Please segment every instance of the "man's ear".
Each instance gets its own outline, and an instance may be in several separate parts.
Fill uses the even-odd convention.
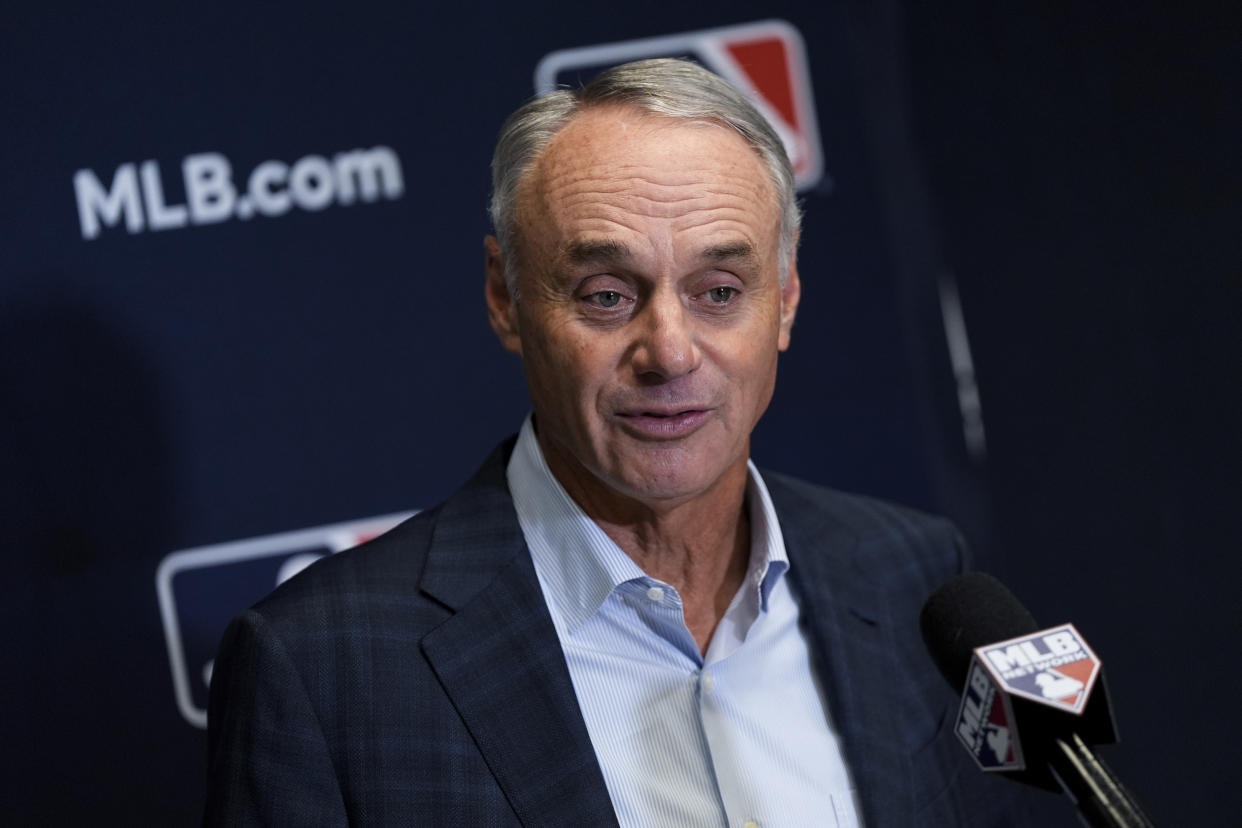
[[[801,289],[795,252],[790,254],[786,283],[781,288],[781,299],[780,322],[778,345],[780,352],[788,349],[790,343],[791,333],[801,295]]]
[[[485,295],[490,324],[504,348],[509,351],[520,355],[522,353],[516,303],[508,288],[505,276],[505,256],[495,236],[488,236],[485,240],[485,266],[486,274]]]

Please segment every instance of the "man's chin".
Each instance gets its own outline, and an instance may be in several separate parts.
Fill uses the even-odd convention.
[[[646,464],[637,462],[623,466],[611,483],[606,478],[605,483],[612,486],[620,495],[630,498],[653,508],[667,509],[692,501],[704,495],[714,495],[730,476],[730,472],[736,464],[722,468],[717,464],[696,463],[691,459],[682,457],[671,463]]]

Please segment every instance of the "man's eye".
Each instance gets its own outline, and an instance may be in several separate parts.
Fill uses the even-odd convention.
[[[706,294],[709,300],[715,303],[726,303],[738,293],[737,289],[729,286],[718,286],[710,289]]]
[[[622,296],[618,291],[601,291],[591,295],[597,305],[606,308],[611,308],[617,306],[621,300]]]

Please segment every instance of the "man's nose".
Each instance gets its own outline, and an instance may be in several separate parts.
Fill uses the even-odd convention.
[[[697,342],[695,322],[691,312],[672,290],[660,290],[652,295],[640,313],[639,326],[640,333],[634,352],[634,368],[639,375],[667,380],[687,374],[697,369],[701,361],[701,353]]]

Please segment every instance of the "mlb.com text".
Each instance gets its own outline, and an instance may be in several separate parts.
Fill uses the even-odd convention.
[[[232,163],[221,153],[207,152],[185,156],[180,166],[185,204],[167,197],[161,170],[156,160],[120,164],[107,187],[91,168],[76,171],[73,180],[82,238],[96,239],[104,228],[123,224],[129,233],[211,224],[235,218],[246,220],[256,215],[271,217],[283,215],[295,207],[312,212],[336,205],[399,199],[404,191],[401,163],[395,152],[387,146],[341,152],[331,157],[310,154],[290,164],[275,160],[261,162],[251,170],[241,191],[234,182]]]

